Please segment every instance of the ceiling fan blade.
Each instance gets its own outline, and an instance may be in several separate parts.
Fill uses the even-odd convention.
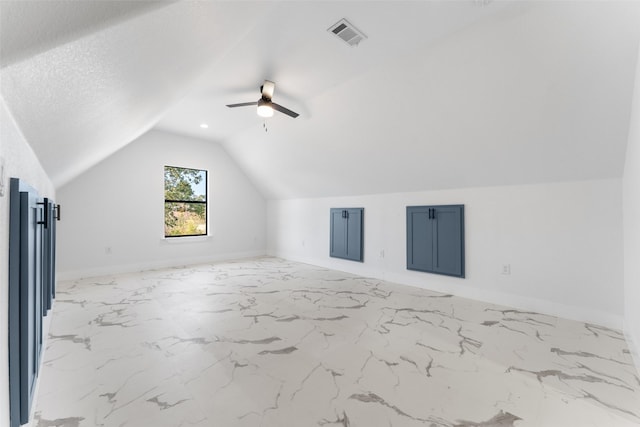
[[[285,114],[293,118],[295,118],[299,116],[299,114],[280,105],[272,102],[273,109],[280,112]]]
[[[256,106],[257,104],[257,102],[246,102],[244,103],[231,104],[225,105],[230,108],[249,106]]]
[[[262,97],[266,99],[271,100],[273,96],[275,87],[275,83],[271,81],[265,79],[264,83],[261,88]]]

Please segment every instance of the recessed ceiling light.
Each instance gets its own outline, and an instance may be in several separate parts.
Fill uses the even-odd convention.
[[[204,123],[202,123],[201,125],[200,123],[200,128],[207,129],[209,127],[208,124]]]

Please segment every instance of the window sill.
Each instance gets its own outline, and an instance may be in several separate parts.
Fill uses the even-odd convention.
[[[213,237],[210,235],[204,235],[202,236],[194,236],[172,237],[165,237],[161,238],[161,242],[172,244],[178,244],[193,243],[204,242],[208,241]]]

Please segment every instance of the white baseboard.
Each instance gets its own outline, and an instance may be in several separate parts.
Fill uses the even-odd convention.
[[[137,272],[163,268],[167,268],[231,260],[264,256],[266,251],[260,250],[258,251],[252,251],[220,254],[196,257],[191,257],[183,259],[173,259],[125,264],[100,267],[79,270],[63,271],[56,272],[56,281],[63,281],[117,274]]]
[[[269,255],[350,273],[374,278],[448,294],[526,311],[531,311],[571,320],[594,324],[618,330],[623,330],[624,322],[622,317],[609,313],[588,308],[573,306],[545,300],[507,293],[467,287],[453,287],[441,285],[431,282],[425,283],[422,275],[418,276],[411,271],[405,274],[395,273],[369,267],[364,264],[338,260],[333,258],[322,259],[302,257],[285,253],[276,253],[270,249]]]

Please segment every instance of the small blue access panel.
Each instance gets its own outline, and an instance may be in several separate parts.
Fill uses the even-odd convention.
[[[363,208],[330,208],[330,256],[333,257],[362,262],[363,258]]]

